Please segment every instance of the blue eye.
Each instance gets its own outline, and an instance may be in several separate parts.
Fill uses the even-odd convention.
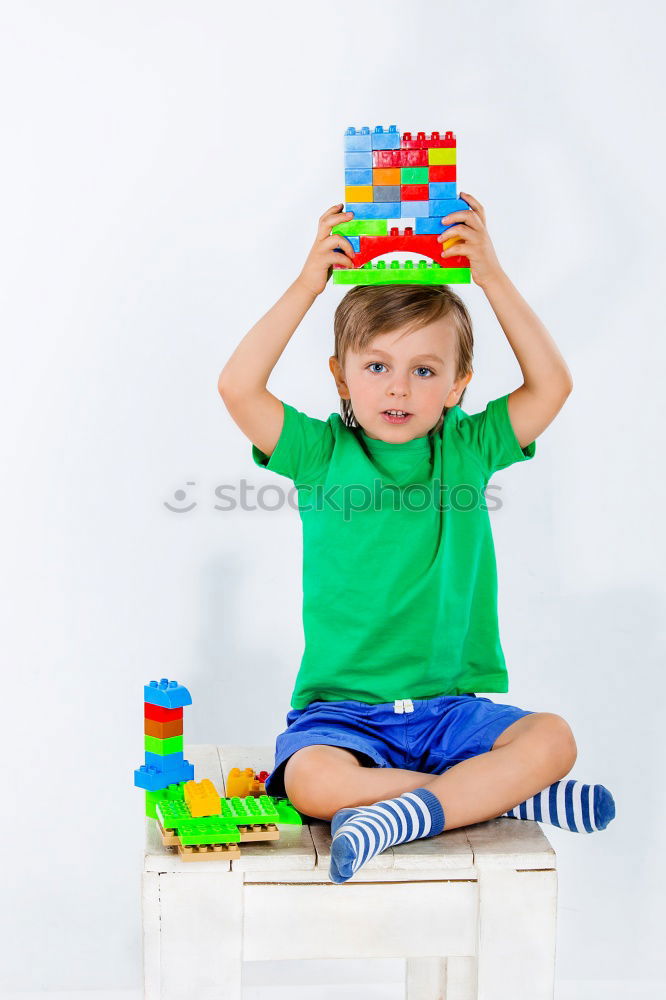
[[[368,369],[385,368],[384,363],[378,362],[372,362],[367,367]],[[431,376],[435,374],[433,370],[426,366],[420,366],[414,371],[422,371],[429,372]],[[375,369],[372,373],[379,374]]]

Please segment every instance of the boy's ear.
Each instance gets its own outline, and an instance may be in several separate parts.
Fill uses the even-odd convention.
[[[347,399],[351,397],[344,378],[344,372],[338,360],[334,355],[329,358],[329,367],[334,377],[340,397]]]
[[[445,404],[448,408],[457,405],[462,394],[462,393],[473,377],[473,370],[470,370],[467,374],[455,380],[454,385],[448,396]]]

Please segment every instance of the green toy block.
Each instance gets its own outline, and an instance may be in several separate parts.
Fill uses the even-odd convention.
[[[184,782],[170,785],[165,788],[153,791],[146,791],[145,795],[146,799],[146,816],[152,818],[157,818],[156,806],[158,802],[176,800],[184,801]]]
[[[240,834],[237,823],[232,820],[219,816],[192,818],[186,803],[178,800],[170,801],[165,800],[157,803],[156,809],[157,815],[164,829],[175,830],[182,843],[187,846],[221,843],[240,842]]]
[[[185,787],[186,782],[181,782],[179,783],[175,783],[170,785],[164,790],[165,794],[164,798],[170,801],[179,801],[184,803]]]
[[[239,825],[274,824],[278,822],[278,814],[271,796],[263,795],[257,797],[249,795],[242,798],[236,797],[221,799],[222,817]]]
[[[165,798],[166,789],[162,789],[155,791],[145,791],[146,816],[152,818],[157,818],[156,807],[157,803]]]
[[[429,181],[429,167],[401,167],[401,184],[427,184]]]
[[[372,261],[359,268],[333,270],[332,283],[361,285],[380,284],[440,284],[471,283],[471,268],[442,267],[434,262],[418,261],[415,267],[413,261],[406,261],[402,264],[398,261],[393,261],[387,268],[386,261],[380,260],[374,265]]]
[[[165,799],[158,802],[156,806],[157,817],[160,821],[164,829],[176,829],[180,822],[193,819],[184,800],[175,799],[171,800]]]
[[[303,822],[301,815],[287,798],[274,800],[274,803],[278,813],[277,824],[302,825]]]
[[[353,235],[358,235],[379,236],[388,235],[388,227],[386,219],[354,219],[338,225],[332,228],[332,233],[339,233],[346,236]]]
[[[234,823],[222,820],[218,815],[214,817],[204,817],[181,822],[178,827],[178,836],[183,846],[194,846],[240,842],[241,836],[239,829]]]
[[[144,735],[144,750],[163,756],[183,750],[183,734],[165,739]]]

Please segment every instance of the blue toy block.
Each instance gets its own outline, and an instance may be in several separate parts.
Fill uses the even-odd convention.
[[[414,234],[440,234],[447,228],[441,221],[440,217],[434,218],[429,217],[427,218],[419,218],[415,219]]]
[[[427,217],[432,214],[429,210],[429,202],[425,201],[404,201],[400,202],[401,214],[404,217],[412,217],[417,218]]]
[[[145,765],[154,767],[162,771],[168,771],[176,768],[182,764],[184,759],[183,755],[183,751],[179,751],[169,754],[162,755],[154,753],[150,751],[145,751]]]
[[[456,199],[456,182],[431,182],[429,184],[429,197],[431,200],[438,199]]]
[[[357,130],[351,127],[346,130],[344,140],[344,144],[345,151],[363,151],[372,150],[370,129],[367,126]]]
[[[151,680],[149,684],[144,686],[144,702],[170,709],[177,708],[192,704],[191,696],[187,688],[174,681],[170,681],[166,678],[161,678],[159,682]]]
[[[344,163],[345,169],[372,169],[373,164],[372,155],[372,150],[366,151],[345,151],[344,156]]]
[[[428,215],[431,217],[437,217],[441,218],[453,212],[470,209],[469,204],[462,199],[457,199],[456,198],[443,200],[433,200],[429,202],[430,208]]]
[[[373,182],[372,168],[368,168],[366,169],[349,169],[345,170],[345,186],[371,186]]]
[[[353,212],[356,219],[384,219],[398,217],[400,213],[401,203],[392,202],[380,203],[369,202],[365,203],[351,203],[346,205],[346,210]],[[410,205],[416,204],[411,201]]]
[[[400,149],[400,143],[401,139],[400,134],[395,125],[391,125],[387,131],[385,132],[382,126],[376,126],[371,135],[372,143],[371,149],[375,150],[395,150]]]
[[[143,765],[134,771],[134,785],[148,791],[156,791],[165,788],[170,784],[174,784],[194,779],[194,765],[184,759],[182,763],[178,768],[167,771],[163,771],[153,766]]]
[[[350,235],[345,237],[351,244],[355,252],[360,252],[360,236],[354,236]]]

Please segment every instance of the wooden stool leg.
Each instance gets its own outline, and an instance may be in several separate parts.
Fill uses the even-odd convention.
[[[478,1000],[553,1000],[554,992],[557,892],[557,872],[553,869],[519,871],[478,864],[479,878]]]
[[[469,957],[451,957],[447,958],[430,957],[406,960],[406,1000],[476,1000],[476,959]]]
[[[159,874],[160,941],[160,992],[150,995],[163,1000],[241,1000],[243,904],[243,873],[231,871],[215,872],[210,870]]]
[[[446,987],[446,967],[447,959],[438,957],[428,957],[424,958],[407,958],[406,963],[406,1000],[447,1000]]]
[[[155,872],[144,872],[142,876],[142,912],[144,1000],[159,1000],[160,996],[160,923],[159,900],[159,883],[160,875]]]

